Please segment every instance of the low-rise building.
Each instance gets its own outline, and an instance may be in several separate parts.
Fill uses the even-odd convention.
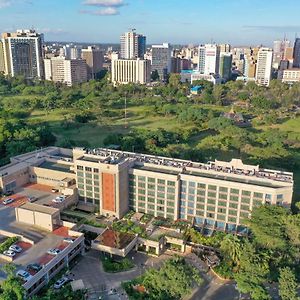
[[[292,69],[287,69],[283,71],[282,82],[288,83],[291,84],[295,83],[300,82],[300,68],[294,68]]]

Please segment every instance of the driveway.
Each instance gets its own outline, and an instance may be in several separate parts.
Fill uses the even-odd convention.
[[[121,282],[131,280],[139,276],[144,273],[146,269],[154,267],[154,268],[158,268],[168,259],[170,259],[171,255],[165,254],[158,257],[150,257],[144,254],[132,252],[128,255],[128,258],[132,259],[136,265],[136,267],[130,271],[119,273],[108,273],[104,272],[99,258],[99,252],[92,250],[85,254],[85,255],[72,270],[75,275],[74,279],[82,279],[87,289],[89,289],[94,296],[89,299],[98,299],[99,295],[103,295],[104,291],[110,291],[114,289],[119,293],[118,299],[127,299],[126,295],[121,295],[125,292],[120,288]],[[194,290],[193,294],[184,300],[197,300],[201,299],[206,300],[231,300],[238,299],[238,292],[236,291],[233,283],[224,283],[209,273],[207,273],[207,268],[204,262],[192,254],[186,256],[186,259],[199,270],[205,281],[205,284],[201,287]],[[110,297],[104,297],[104,299],[113,299],[111,295]]]

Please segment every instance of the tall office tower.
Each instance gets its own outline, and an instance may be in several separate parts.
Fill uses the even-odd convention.
[[[121,58],[126,59],[143,58],[145,53],[146,53],[146,38],[144,35],[138,34],[135,32],[135,28],[131,30],[133,31],[124,33],[120,38],[121,46]]]
[[[273,50],[269,48],[263,48],[265,47],[259,49],[258,56],[256,74],[256,82],[258,85],[269,86],[271,79],[272,70]]]
[[[290,41],[289,41],[285,39],[283,41],[277,40],[279,41],[274,41],[273,52],[273,63],[277,66],[275,67],[279,67],[280,63],[281,60],[284,59],[284,55],[286,48],[290,47]]]
[[[229,44],[221,44],[220,47],[220,52],[223,53],[230,53],[231,51],[231,45]]]
[[[256,62],[257,62],[255,58],[252,54],[247,54],[246,56],[245,54],[244,65],[244,73],[243,71],[244,76],[248,79],[255,79],[256,73]]]
[[[4,62],[4,74],[14,77],[19,75],[23,76],[28,79],[38,78],[42,78],[44,77],[42,44],[43,42],[43,35],[38,33],[33,30],[18,30],[14,33],[2,33],[2,41],[3,53],[2,58]]]
[[[198,56],[198,71],[202,74],[204,74],[205,70],[205,47],[204,45],[200,45],[199,47]]]
[[[151,64],[149,60],[144,60],[137,58],[139,59],[131,59],[133,60],[125,59],[113,59],[111,63],[112,72],[112,76],[111,80],[114,85],[121,84],[133,83],[146,84],[151,81]]]
[[[170,46],[168,43],[164,43],[161,45],[152,45],[152,72],[156,70],[157,71],[161,81],[166,81],[167,77],[171,70],[171,53],[172,51]]]
[[[79,48],[75,46],[76,47],[72,47],[70,50],[70,59],[77,59],[81,58],[81,50],[82,52],[81,48]]]
[[[300,38],[296,38],[294,45],[293,58],[294,59],[293,66],[295,68],[300,68]]]
[[[206,44],[205,47],[205,64],[204,73],[205,75],[214,74],[218,74],[219,70],[220,56],[220,48],[218,45],[214,44]]]
[[[87,68],[86,61],[82,59],[67,59],[64,57],[54,57],[50,59],[44,59],[45,73],[45,79],[55,82],[60,82],[65,84],[71,86],[75,84],[79,84],[87,81]]]
[[[101,70],[102,72],[104,59],[103,53],[100,49],[96,49],[95,47],[90,46],[86,49],[82,49],[81,54],[82,59],[86,60],[86,61],[88,68],[88,78],[91,79],[95,79],[97,75]]]
[[[228,53],[221,53],[220,58],[220,60],[219,73],[223,80],[224,79],[225,81],[229,81],[227,80],[231,79],[232,73],[232,54]]]
[[[294,49],[293,47],[286,47],[284,53],[283,60],[289,60],[287,61],[291,62],[293,61],[293,57]]]

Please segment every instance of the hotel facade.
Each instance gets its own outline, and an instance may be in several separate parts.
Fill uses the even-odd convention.
[[[190,221],[199,227],[241,233],[245,230],[245,220],[251,217],[251,212],[255,206],[264,204],[277,205],[288,207],[291,205],[293,190],[293,173],[264,169],[256,165],[244,165],[241,160],[234,159],[230,162],[214,161],[206,164],[176,159],[105,149],[95,149],[89,150],[81,148],[70,150],[52,147],[44,149],[32,156],[30,160],[23,155],[12,159],[13,167],[8,165],[7,170],[14,170],[13,174],[5,171],[5,167],[0,168],[0,186],[4,191],[12,187],[16,188],[27,181],[43,183],[47,177],[47,183],[53,182],[53,186],[60,188],[63,178],[75,178],[79,204],[91,207],[97,212],[102,215],[122,218],[129,209],[139,212],[174,220],[182,219]],[[21,175],[25,177],[21,180],[18,165],[22,168]],[[51,170],[51,165],[55,164],[56,171]],[[36,176],[42,173],[43,176]]]

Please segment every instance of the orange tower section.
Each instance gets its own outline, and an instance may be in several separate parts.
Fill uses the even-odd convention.
[[[106,173],[102,173],[102,202],[102,209],[109,211],[116,212],[115,197],[115,175],[113,174]]]

